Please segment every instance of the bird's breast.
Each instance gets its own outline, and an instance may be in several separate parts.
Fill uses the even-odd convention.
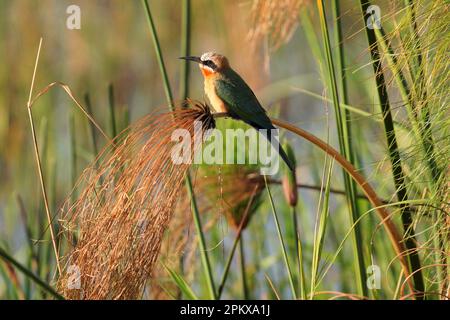
[[[204,89],[210,103],[215,112],[228,112],[228,108],[227,107],[223,100],[217,95],[215,86],[214,81],[215,80],[211,79],[205,78],[204,85]]]

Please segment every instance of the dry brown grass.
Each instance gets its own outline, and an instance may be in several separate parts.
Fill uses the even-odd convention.
[[[251,28],[249,32],[248,37],[255,49],[261,45],[265,40],[267,36],[269,40],[269,45],[274,51],[282,45],[290,40],[298,24],[299,11],[302,5],[311,1],[307,0],[280,0],[274,1],[254,0],[252,4],[250,20],[251,18]]]
[[[193,179],[197,205],[203,221],[203,231],[207,233],[218,224],[223,217],[227,219],[228,225],[236,231],[243,219],[243,228],[247,225],[253,213],[257,210],[264,186],[264,179],[260,176],[258,167],[245,165],[203,165],[191,175]],[[179,294],[179,289],[171,279],[165,265],[183,275],[184,279],[190,282],[195,281],[195,276],[197,269],[195,261],[198,248],[198,242],[196,237],[190,209],[191,205],[187,193],[182,190],[170,224],[162,243],[158,262],[153,271],[151,280],[146,290],[152,299],[171,299]],[[244,214],[251,199],[251,204],[249,212]]]
[[[252,215],[257,209],[264,186],[264,182],[257,168],[244,165],[222,165],[220,166],[202,166],[195,175],[194,188],[198,207],[204,223],[203,229],[206,233],[212,228],[217,226],[218,220],[225,216],[229,224],[236,231],[244,217],[243,228],[247,225]],[[193,225],[189,199],[185,191],[180,193],[180,200],[177,204],[174,214],[162,243],[159,258],[159,263],[154,268],[151,281],[147,290],[152,299],[169,299],[177,295],[178,289],[174,283],[170,281],[170,277],[164,265],[184,275],[185,280],[193,281],[196,270],[194,260],[196,258],[195,253],[198,248],[198,244]],[[252,204],[249,213],[245,215],[246,208],[250,199],[252,199]]]
[[[168,225],[189,165],[185,164],[175,165],[171,158],[171,150],[174,144],[171,139],[172,131],[181,127],[194,135],[194,120],[205,120],[202,131],[214,125],[205,105],[194,104],[192,108],[177,110],[173,112],[146,116],[121,134],[101,152],[94,164],[83,173],[78,186],[81,191],[77,201],[73,204],[67,203],[63,210],[62,224],[73,248],[64,261],[64,271],[58,282],[59,289],[66,298],[75,299],[135,299],[141,296],[145,284],[151,275],[159,253],[164,233]],[[81,289],[70,289],[74,269],[70,266],[76,266],[80,272]]]

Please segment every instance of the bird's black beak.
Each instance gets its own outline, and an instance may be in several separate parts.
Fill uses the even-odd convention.
[[[193,56],[187,56],[183,57],[180,57],[180,59],[183,59],[189,61],[193,61],[199,63],[203,63],[201,59],[199,58],[201,57]]]

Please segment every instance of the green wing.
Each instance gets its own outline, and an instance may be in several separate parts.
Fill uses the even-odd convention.
[[[220,79],[217,79],[215,85],[216,89],[216,93],[227,105],[232,115],[249,124],[257,129],[273,129],[274,127],[269,118],[257,99],[254,93],[241,77],[230,68]],[[295,168],[292,164],[287,155],[280,145],[278,150],[280,155],[292,172],[294,172]],[[269,130],[266,137],[272,144],[271,131]]]
[[[268,129],[273,128],[273,126],[265,111],[260,104],[252,90],[238,74],[231,69],[229,69],[221,78],[216,80],[216,93],[227,105],[233,115],[250,124],[259,128],[264,128]]]

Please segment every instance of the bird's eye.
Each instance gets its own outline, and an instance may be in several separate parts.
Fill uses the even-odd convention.
[[[204,62],[204,64],[214,70],[216,69],[216,66],[212,60],[208,60]]]

